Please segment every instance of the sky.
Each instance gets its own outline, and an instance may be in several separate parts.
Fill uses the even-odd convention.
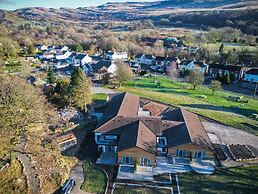
[[[128,1],[133,2],[153,1],[158,1],[156,0],[0,0],[0,9],[4,9],[11,10],[17,9],[25,7],[44,7],[53,8],[68,7],[72,8],[83,7],[92,6],[101,5],[108,2],[126,2]]]

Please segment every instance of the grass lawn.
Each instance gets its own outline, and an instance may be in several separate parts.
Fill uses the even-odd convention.
[[[227,125],[241,129],[254,134],[258,135],[258,132],[255,126],[258,126],[258,121],[250,118],[251,115],[258,112],[258,100],[246,97],[244,99],[250,101],[241,107],[241,103],[236,102],[227,100],[226,97],[230,95],[238,96],[228,92],[219,91],[215,92],[215,96],[211,94],[211,90],[205,87],[197,87],[196,90],[191,90],[192,86],[186,83],[179,82],[163,77],[157,77],[161,84],[159,89],[157,87],[154,78],[139,78],[133,81],[126,83],[124,87],[119,88],[119,90],[133,93],[143,97],[173,105],[178,107],[182,107],[191,111],[201,114],[210,118],[221,122]],[[207,98],[201,98],[201,94],[207,96]]]
[[[171,192],[171,190],[167,189],[156,188],[142,187],[136,187],[120,185],[116,185],[115,187],[114,194],[170,194]]]
[[[258,165],[254,166],[236,167],[232,168],[222,169],[217,170],[215,174],[207,176],[201,175],[192,174],[188,173],[179,175],[179,180],[180,190],[182,193],[193,194],[205,193],[209,194],[214,193],[229,194],[236,193],[241,194],[241,193],[245,194],[250,193],[257,193],[258,189]]]
[[[106,101],[107,97],[107,94],[103,93],[97,93],[93,95],[93,100],[101,100]]]
[[[82,190],[86,191],[86,192],[102,194],[105,192],[106,186],[106,177],[104,173],[100,170],[90,165],[89,161],[85,161],[83,165],[84,175],[84,182],[82,186]]]

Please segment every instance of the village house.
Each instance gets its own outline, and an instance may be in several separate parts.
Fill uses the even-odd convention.
[[[115,60],[113,61],[118,60],[125,60],[129,57],[128,56],[127,52],[121,52],[107,51],[109,52],[105,53],[105,59],[110,60]]]
[[[114,76],[117,69],[117,66],[114,61],[106,60],[101,60],[97,62],[98,63],[92,64],[92,66],[94,74],[94,80],[96,81],[100,81],[108,75],[108,76],[112,77]]]
[[[40,59],[47,60],[54,59],[55,57],[54,53],[48,52],[44,52],[43,55],[40,56]]]
[[[55,47],[54,48],[54,49],[57,53],[60,52],[68,51],[69,49],[69,47],[67,46],[57,46]]]
[[[231,81],[236,81],[241,80],[244,74],[243,67],[238,65],[214,64],[210,64],[209,67],[208,74],[212,76],[213,78],[217,78],[222,77],[228,74],[233,78],[230,79],[234,78],[235,79]]]
[[[74,134],[72,133],[68,133],[70,134],[67,134],[56,137],[57,144],[58,144],[61,151],[64,151],[76,145],[77,145],[77,140]]]
[[[258,70],[257,68],[253,68],[245,72],[243,80],[246,81],[253,83],[258,83]]]
[[[118,178],[125,179],[136,179],[143,176],[151,180],[155,174],[182,172],[181,170],[189,167],[181,166],[179,171],[177,161],[184,161],[189,165],[192,157],[197,163],[203,161],[213,161],[214,155],[213,146],[200,120],[197,115],[183,109],[173,109],[166,105],[144,99],[129,93],[120,93],[112,98],[108,104],[105,112],[95,131],[95,141],[98,147],[99,157],[96,163],[112,164],[110,165],[119,164]],[[206,164],[205,167],[209,166],[209,170],[213,173],[214,169],[211,164]],[[131,169],[129,174],[127,169]],[[126,171],[123,170],[127,167]]]
[[[155,64],[155,61],[156,57],[152,55],[151,55],[140,54],[136,55],[134,59],[136,64],[140,64],[151,65]]]
[[[157,56],[156,59],[156,65],[163,66],[165,66],[165,62],[167,57]]]
[[[73,65],[76,66],[80,66],[80,65],[82,66],[88,63],[91,63],[92,62],[92,58],[87,54],[77,54],[73,61]]]
[[[198,70],[202,73],[204,74],[208,73],[208,67],[209,67],[206,63],[202,62],[200,62],[193,60],[191,61],[186,60],[182,61],[178,66],[178,68],[183,74],[186,71]]]
[[[62,51],[57,53],[56,52],[55,58],[58,60],[67,59],[72,53],[69,51]]]

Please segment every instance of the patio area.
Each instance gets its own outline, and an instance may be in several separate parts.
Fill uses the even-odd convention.
[[[97,159],[96,163],[99,164],[114,165],[116,164],[117,158],[117,153],[111,152],[103,152],[99,158]]]
[[[148,173],[140,174],[138,174],[134,172],[134,166],[132,165],[120,165],[118,170],[117,179],[127,179],[131,180],[148,181],[154,181],[153,175],[152,172],[150,174],[148,170]]]

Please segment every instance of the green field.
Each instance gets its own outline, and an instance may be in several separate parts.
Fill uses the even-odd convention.
[[[243,99],[248,100],[248,103],[243,104],[225,99],[230,95],[235,95],[228,92],[216,91],[214,96],[211,94],[211,90],[205,87],[197,87],[196,90],[191,90],[192,86],[186,83],[179,82],[163,77],[155,78],[161,82],[160,88],[157,88],[154,78],[138,78],[133,81],[125,83],[125,86],[118,89],[121,91],[125,91],[136,94],[140,96],[179,107],[182,107],[193,112],[198,113],[205,116],[223,123],[229,126],[235,127],[254,134],[258,135],[258,132],[256,128],[258,125],[258,121],[250,118],[253,113],[258,113],[258,101],[254,99],[246,97]],[[205,95],[207,97],[202,99],[201,95]]]
[[[136,187],[120,185],[116,185],[115,187],[114,194],[170,194],[171,192],[172,191],[168,189],[158,188],[141,187]]]
[[[85,161],[83,165],[84,177],[84,182],[82,186],[82,190],[86,191],[86,192],[102,194],[105,192],[106,186],[106,177],[104,173],[100,170],[90,165],[91,164],[87,161]]]
[[[107,94],[103,93],[97,93],[93,95],[93,100],[101,100],[106,101],[107,97]]]
[[[241,194],[248,194],[257,193],[258,189],[258,165],[252,166],[238,167],[223,169],[218,169],[214,175],[210,175],[208,176],[192,174],[188,173],[179,175],[179,180],[180,190],[182,193],[193,194],[205,193],[210,194],[214,193],[219,194],[230,194],[234,193]]]

